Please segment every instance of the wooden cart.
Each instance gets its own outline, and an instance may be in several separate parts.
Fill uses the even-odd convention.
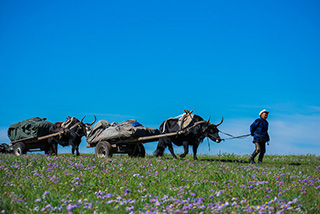
[[[127,154],[131,157],[145,157],[145,149],[143,145],[143,143],[153,142],[158,140],[163,137],[168,137],[177,136],[181,134],[185,133],[186,130],[182,130],[177,132],[157,135],[141,137],[132,139],[113,141],[107,142],[109,141],[101,141],[95,144],[89,144],[88,143],[87,148],[91,148],[95,147],[95,153],[96,157],[100,158],[107,157],[112,157],[113,154],[118,153],[122,153]]]
[[[28,152],[43,151],[45,151],[45,154],[48,154],[49,150],[48,138],[57,136],[61,134],[64,134],[64,131],[60,131],[62,132],[54,133],[49,135],[38,137],[31,137],[13,141],[12,140],[9,146],[11,151],[12,149],[14,154],[17,156],[19,156]]]

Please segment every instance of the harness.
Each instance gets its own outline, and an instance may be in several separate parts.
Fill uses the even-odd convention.
[[[182,130],[179,131],[182,133],[183,133],[188,131],[198,125],[202,123],[206,123],[207,121],[202,120],[202,121],[195,122],[192,126],[185,128]]]
[[[168,121],[168,120],[172,119],[176,119],[177,120],[177,124],[179,128],[179,131],[183,130],[188,127],[193,120],[194,116],[193,113],[192,115],[193,110],[189,111],[190,110],[184,110],[185,113],[182,114],[174,118],[170,118],[164,121],[163,125],[163,129],[159,131],[161,131],[161,133],[165,133],[165,127]]]
[[[81,135],[80,135],[76,132],[73,130],[71,129],[73,129],[77,126],[81,124],[81,122],[79,122],[75,123],[71,128],[65,128],[65,129],[72,131],[79,137],[81,137]]]

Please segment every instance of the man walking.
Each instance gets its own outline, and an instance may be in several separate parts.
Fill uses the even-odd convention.
[[[259,153],[258,163],[262,163],[263,158],[266,151],[266,146],[265,144],[270,140],[268,132],[268,123],[266,119],[267,119],[269,113],[268,111],[264,109],[259,114],[260,118],[256,119],[251,125],[250,128],[250,132],[253,137],[253,142],[255,145],[255,150],[252,154],[248,161],[251,163],[255,163],[254,159]]]

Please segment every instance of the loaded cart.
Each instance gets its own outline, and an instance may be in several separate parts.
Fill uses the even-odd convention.
[[[164,137],[168,137],[175,136],[179,134],[183,134],[181,130],[180,132],[174,133],[161,134],[152,136],[140,137],[133,139],[114,141],[110,141],[103,140],[99,142],[96,144],[88,144],[86,148],[90,148],[95,147],[95,153],[96,157],[100,158],[105,157],[111,157],[115,153],[123,153],[127,154],[131,157],[145,157],[145,149],[143,145],[143,143],[158,141],[160,138]]]
[[[31,137],[13,141],[12,140],[9,146],[13,152],[16,156],[20,156],[22,154],[26,154],[27,152],[44,151],[45,151],[45,154],[48,154],[49,151],[48,138],[57,136],[61,134],[63,134],[63,130],[62,132],[52,134],[40,137]]]
[[[170,137],[185,133],[186,129],[177,132],[164,134],[160,134],[159,130],[143,126],[135,120],[131,120],[125,121],[119,124],[115,123],[110,124],[109,122],[104,120],[99,120],[93,127],[87,138],[88,143],[87,148],[95,148],[95,153],[96,157],[100,158],[105,157],[112,157],[113,154],[118,153],[127,154],[131,157],[145,157],[145,149],[143,144],[145,143],[157,141],[163,137]]]
[[[87,135],[87,141],[88,143],[87,148],[95,147],[95,155],[98,157],[111,157],[115,153],[122,153],[127,154],[131,157],[145,157],[145,149],[142,143],[145,143],[142,141],[135,141],[141,137],[149,137],[155,135],[159,135],[160,133],[158,129],[151,128],[143,126],[135,120],[129,120],[119,123],[114,122],[111,124],[105,120],[100,120],[93,126],[91,131]]]
[[[37,151],[45,151],[46,155],[49,151],[48,138],[56,136],[63,134],[62,132],[51,134],[49,134],[49,130],[53,123],[46,121],[46,118],[35,117],[11,125],[8,130],[8,137],[10,138],[11,142],[9,146],[11,151],[12,149],[14,155],[20,156],[21,154],[25,154],[30,151],[30,152]]]

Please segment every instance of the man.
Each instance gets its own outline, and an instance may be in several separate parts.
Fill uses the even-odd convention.
[[[263,158],[266,151],[266,146],[265,144],[269,142],[270,138],[269,139],[268,128],[268,124],[267,120],[269,112],[268,111],[264,109],[259,114],[260,118],[257,119],[251,124],[250,129],[251,135],[254,137],[253,142],[255,145],[255,150],[252,154],[248,161],[251,163],[255,163],[254,159],[259,153],[258,163],[262,163]]]

